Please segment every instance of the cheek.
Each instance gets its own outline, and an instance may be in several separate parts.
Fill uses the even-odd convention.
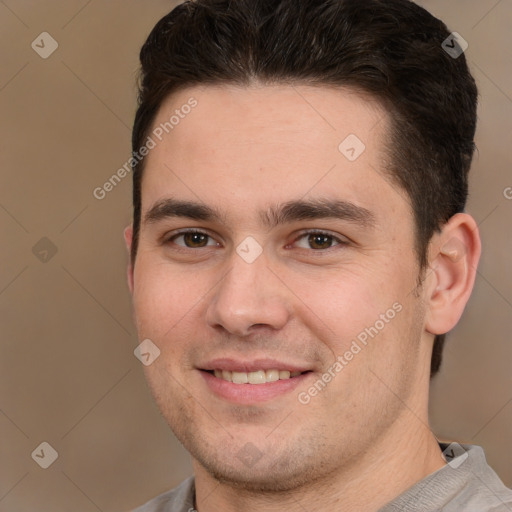
[[[201,279],[198,273],[179,271],[164,263],[155,261],[148,257],[142,257],[137,263],[135,271],[133,302],[136,324],[139,335],[153,339],[159,345],[159,340],[163,340],[170,336],[173,330],[179,329],[185,323],[186,317],[192,313],[199,300],[204,294],[201,289]]]
[[[159,356],[150,366],[144,366],[144,372],[151,390],[161,409],[166,411],[166,419],[175,413],[173,409],[168,407],[168,397],[172,396],[177,400],[179,396],[184,400],[188,397],[180,384],[182,380],[181,374],[190,367],[186,351],[191,341],[199,337],[198,324],[195,316],[202,303],[200,299],[205,293],[199,289],[203,280],[198,273],[176,271],[169,265],[147,257],[140,259],[137,264],[133,297],[134,314],[139,340],[150,339],[158,348],[160,352]]]
[[[375,369],[390,370],[408,356],[405,350],[411,339],[411,327],[417,325],[419,320],[417,301],[411,292],[416,282],[414,272],[407,272],[399,263],[387,260],[372,266],[354,265],[334,270],[329,276],[323,276],[321,280],[302,277],[296,280],[298,297],[306,297],[299,313],[302,319],[310,318],[309,328],[326,346],[334,357],[343,356],[351,367],[350,374],[358,368],[365,373],[368,365]]]
[[[331,273],[318,274],[314,276],[296,276],[294,290],[303,303],[303,310],[309,309],[315,315],[309,315],[315,318],[317,323],[325,325],[331,333],[344,334],[339,340],[342,346],[345,339],[354,337],[377,322],[381,330],[381,315],[385,315],[384,321],[395,319],[397,306],[393,309],[394,304],[403,302],[407,286],[400,282],[401,276],[397,274],[390,276],[386,266],[381,269],[353,265],[342,268],[334,269]]]

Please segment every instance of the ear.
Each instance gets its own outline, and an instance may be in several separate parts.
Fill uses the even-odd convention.
[[[125,228],[124,233],[124,237],[126,246],[128,251],[129,261],[127,271],[127,277],[130,293],[133,294],[134,281],[133,272],[133,265],[131,261],[131,250],[133,239],[133,225],[131,224]]]
[[[427,274],[426,296],[427,310],[425,329],[432,334],[444,334],[451,330],[458,322],[468,301],[474,285],[476,273],[481,251],[481,243],[477,224],[469,214],[460,213],[453,216],[443,227],[440,233],[434,235],[429,248],[430,269]]]

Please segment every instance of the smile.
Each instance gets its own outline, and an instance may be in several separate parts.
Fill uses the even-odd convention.
[[[213,371],[214,376],[220,379],[237,384],[263,384],[273,382],[280,380],[287,380],[299,376],[303,372],[295,371],[281,370],[275,369],[251,371],[252,372],[242,372],[217,369]]]

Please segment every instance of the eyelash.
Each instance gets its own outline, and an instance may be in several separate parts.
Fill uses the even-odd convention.
[[[345,246],[349,245],[349,242],[338,237],[326,231],[312,229],[304,231],[297,236],[291,243],[295,243],[305,237],[312,235],[319,235],[327,237],[333,240],[336,244],[325,249],[302,249],[305,250],[309,250],[316,253],[325,252],[333,249],[338,246]],[[187,230],[180,231],[165,239],[165,243],[173,243],[178,237],[189,234],[198,234],[207,236],[210,240],[214,238],[206,232],[194,229],[185,229]],[[178,250],[190,251],[196,249],[202,249],[213,246],[207,246],[195,248],[177,244]],[[288,248],[291,244],[287,244]]]

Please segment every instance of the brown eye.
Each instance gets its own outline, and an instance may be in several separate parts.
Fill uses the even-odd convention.
[[[310,232],[305,232],[296,239],[294,243],[295,246],[301,249],[307,249],[317,251],[327,250],[339,245],[340,246],[344,246],[349,244],[348,240],[345,240],[344,237],[337,237],[327,232],[315,231],[308,231]]]
[[[207,246],[208,235],[200,233],[187,233],[183,235],[183,238],[186,246],[194,248]]]
[[[333,237],[328,235],[322,234],[309,234],[308,237],[308,243],[312,249],[327,249],[331,247],[333,243]]]
[[[169,242],[171,242],[181,247],[190,248],[201,248],[209,246],[213,246],[218,245],[212,238],[211,236],[205,233],[197,231],[184,231],[173,236],[169,238]]]

